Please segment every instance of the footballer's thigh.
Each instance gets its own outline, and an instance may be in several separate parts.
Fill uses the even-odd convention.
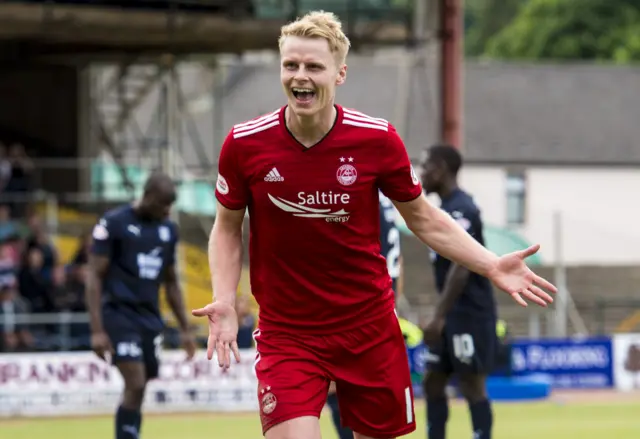
[[[446,398],[446,389],[450,376],[453,371],[453,365],[450,358],[448,346],[449,345],[447,335],[443,333],[439,341],[430,343],[428,347],[427,357],[426,355],[425,374],[423,385],[424,393],[427,399],[435,400]]]
[[[119,371],[124,381],[124,387],[122,401],[122,406],[127,409],[134,410],[138,410],[142,407],[145,391],[147,379],[144,364],[141,362],[114,360],[115,365]]]
[[[142,341],[143,351],[143,360],[146,373],[146,380],[158,379],[160,366],[160,355],[161,357],[163,339],[162,335],[157,333],[144,333]]]
[[[126,408],[137,409],[142,405],[147,379],[147,370],[145,362],[144,336],[128,317],[112,310],[104,310],[103,315],[104,328],[110,340],[114,350],[111,362],[116,366],[123,378],[124,384],[123,400],[122,405]]]
[[[467,400],[481,400],[486,398],[486,392],[485,385],[486,377],[491,371],[494,365],[497,346],[497,337],[495,331],[496,324],[494,318],[477,318],[451,317],[445,327],[445,332],[449,357],[454,372],[458,377],[460,389]]]
[[[344,339],[344,345],[354,344],[335,370],[337,392],[343,424],[353,430],[356,438],[390,439],[408,434],[415,430],[415,416],[413,402],[413,391],[405,342],[396,316],[392,313],[383,319],[361,327],[355,330]]]
[[[265,439],[296,439],[300,438],[311,439],[321,439],[321,432],[319,418],[315,416],[302,416],[284,421],[272,427],[264,433]]]
[[[382,438],[379,436],[369,436],[354,432],[354,439],[394,439],[397,437],[386,437]]]
[[[257,393],[263,433],[267,439],[296,439],[302,437],[313,439],[320,439],[319,418],[326,402],[330,380],[322,361],[313,350],[308,348],[307,340],[295,334],[277,333],[262,333],[257,330],[256,343],[257,355],[255,365],[258,387]]]
[[[109,335],[111,339],[114,350],[112,361],[119,371],[123,379],[124,383],[123,399],[122,404],[125,408],[132,409],[139,409],[142,404],[147,381],[147,373],[145,365],[142,339],[138,333],[132,332],[111,331]]]

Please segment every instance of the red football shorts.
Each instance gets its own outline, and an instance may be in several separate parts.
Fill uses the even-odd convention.
[[[396,314],[392,312],[382,318],[352,330],[326,335],[301,335],[294,332],[275,331],[255,333],[257,354],[255,367],[258,380],[258,394],[263,432],[282,422],[302,416],[319,416],[326,402],[330,381],[335,381],[343,424],[358,433],[377,438],[390,438],[404,435],[415,431],[415,422],[412,387],[405,344]]]

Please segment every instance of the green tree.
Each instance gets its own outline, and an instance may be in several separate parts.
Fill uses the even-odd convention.
[[[465,0],[465,53],[469,56],[478,56],[485,52],[487,42],[498,33],[516,17],[520,8],[528,0]]]
[[[640,60],[640,3],[636,0],[530,0],[510,24],[489,40],[486,53],[489,57],[514,59],[597,60],[625,63]]]

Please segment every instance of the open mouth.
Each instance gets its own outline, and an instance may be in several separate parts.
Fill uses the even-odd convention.
[[[313,99],[315,95],[315,91],[313,89],[307,88],[303,88],[295,87],[292,89],[292,93],[296,100],[300,102],[309,102]]]

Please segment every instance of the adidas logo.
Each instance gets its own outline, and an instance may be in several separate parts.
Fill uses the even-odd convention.
[[[284,181],[284,176],[283,178],[275,167],[271,169],[271,171],[264,177],[264,181],[269,182],[280,182]]]

